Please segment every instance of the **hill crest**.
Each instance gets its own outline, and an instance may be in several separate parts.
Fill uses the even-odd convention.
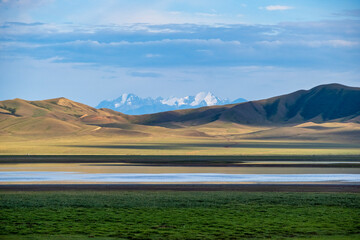
[[[161,125],[170,122],[176,122],[188,125],[197,125],[219,120],[226,122],[232,122],[241,124],[260,125],[270,125],[293,124],[303,123],[309,121],[319,122],[334,121],[356,121],[360,113],[360,88],[346,86],[338,84],[328,84],[315,87],[309,90],[301,90],[291,93],[262,100],[245,102],[243,103],[219,106],[206,107],[195,109],[160,113],[141,116],[137,119],[137,123],[153,125]]]

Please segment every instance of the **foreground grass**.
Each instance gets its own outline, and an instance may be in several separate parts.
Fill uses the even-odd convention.
[[[129,192],[122,191],[106,192],[92,192],[88,191],[78,192],[1,192],[0,197],[0,239],[80,239],[112,239],[116,238],[131,239],[225,239],[270,238],[284,239],[288,238],[305,239],[312,237],[316,239],[360,239],[360,194],[310,193],[251,193],[229,192]]]

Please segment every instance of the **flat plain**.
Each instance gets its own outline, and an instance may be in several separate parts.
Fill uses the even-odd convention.
[[[295,140],[291,139],[269,140],[227,139],[221,138],[172,136],[164,135],[149,137],[107,136],[97,136],[89,135],[83,136],[72,135],[66,136],[35,138],[23,136],[5,136],[0,139],[0,154],[3,155],[165,155],[225,155],[229,156],[234,155],[254,155],[258,156],[285,155],[360,155],[360,143],[351,141],[321,140]]]

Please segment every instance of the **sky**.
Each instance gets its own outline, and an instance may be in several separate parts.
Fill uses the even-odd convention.
[[[19,98],[30,100],[39,100],[60,97],[64,97],[94,106],[103,100],[117,98],[123,93],[133,93],[143,97],[164,97],[194,95],[200,91],[211,92],[220,98],[257,100],[329,83],[339,83],[360,88],[360,1],[356,0],[213,0],[25,0],[0,0],[0,100]]]

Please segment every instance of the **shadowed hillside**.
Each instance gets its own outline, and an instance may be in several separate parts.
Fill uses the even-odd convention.
[[[152,125],[168,125],[176,123],[181,123],[187,125],[198,125],[220,120],[226,122],[231,122],[249,125],[276,125],[302,123],[310,121],[319,123],[330,121],[338,121],[342,122],[346,121],[355,122],[359,122],[360,108],[360,88],[349,87],[338,84],[330,84],[316,87],[309,90],[301,90],[289,94],[258,101],[253,101],[237,104],[178,111],[166,112],[155,114],[140,116],[134,120],[136,123]]]

